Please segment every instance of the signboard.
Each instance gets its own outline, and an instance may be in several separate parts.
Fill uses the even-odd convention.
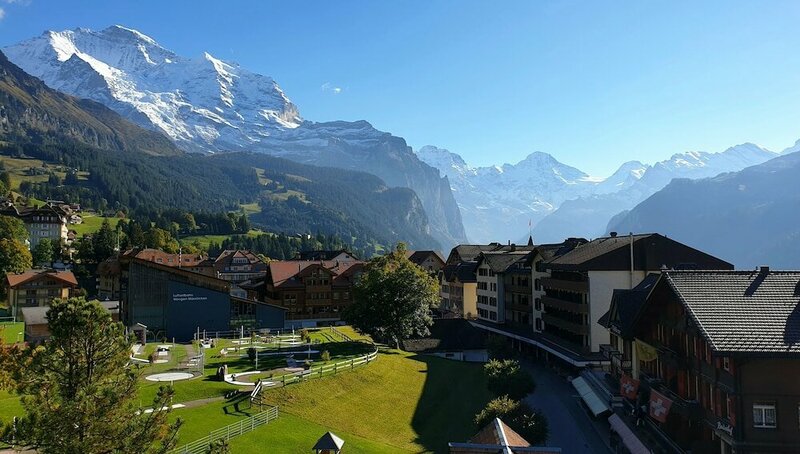
[[[654,390],[651,390],[649,412],[650,417],[660,422],[665,423],[673,401]]]
[[[733,426],[723,421],[718,421],[717,424],[717,429],[726,433],[730,436],[733,436]]]
[[[635,400],[640,382],[627,375],[623,374],[620,380],[620,394],[624,397],[630,400]]]

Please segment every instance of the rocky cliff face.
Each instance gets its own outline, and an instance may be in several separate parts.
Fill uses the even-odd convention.
[[[46,33],[4,49],[10,60],[57,90],[99,102],[140,125],[163,132],[184,150],[201,152],[258,151],[309,164],[361,170],[379,176],[389,185],[410,188],[417,193],[427,214],[434,237],[445,247],[466,240],[459,212],[447,182],[433,169],[416,158],[402,138],[375,129],[366,121],[316,123],[304,120],[295,106],[272,78],[251,72],[234,64],[220,60],[207,53],[200,58],[186,58],[164,48],[151,38],[135,30],[115,25],[100,31],[80,29]]]
[[[113,111],[98,103],[69,96],[51,89],[38,79],[27,74],[18,67],[7,60],[4,54],[0,51],[0,137],[19,142],[68,139],[77,140],[91,146],[113,150],[142,152],[160,155],[172,155],[181,153],[168,138],[160,133],[139,127],[129,122]]]

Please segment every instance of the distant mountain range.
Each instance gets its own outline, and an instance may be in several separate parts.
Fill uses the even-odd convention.
[[[100,31],[79,29],[56,32],[51,31],[3,49],[11,61],[53,88],[75,96],[99,102],[145,128],[164,132],[182,150],[209,153],[239,151],[262,152],[309,164],[364,171],[378,176],[390,186],[411,188],[419,196],[429,220],[432,235],[444,246],[466,241],[460,214],[447,181],[439,176],[438,171],[420,161],[403,139],[375,129],[367,121],[317,123],[304,120],[295,106],[272,78],[251,72],[235,64],[220,60],[207,53],[196,59],[186,58],[164,48],[153,39],[135,30],[119,26],[113,26]]]
[[[777,158],[739,171],[699,180],[676,179],[632,209],[617,216],[607,226],[607,231],[630,232],[657,231],[730,261],[740,268],[753,268],[761,264],[783,269],[800,269],[800,151],[800,141]]]
[[[578,169],[561,163],[549,154],[536,152],[516,164],[488,167],[470,167],[459,155],[430,145],[417,150],[418,157],[448,177],[462,213],[469,238],[475,242],[501,241],[519,241],[527,237],[529,221],[532,225],[534,239],[540,243],[561,241],[568,236],[596,237],[604,233],[609,220],[619,212],[629,209],[664,187],[674,178],[703,178],[741,169],[770,160],[779,154],[747,142],[719,153],[691,152],[676,154],[669,159],[650,166],[637,161],[626,162],[608,178],[595,178]]]
[[[243,203],[256,204],[260,211],[251,215],[252,224],[272,232],[337,235],[365,252],[404,241],[412,248],[437,249],[441,246],[431,235],[427,216],[415,192],[407,188],[390,188],[378,177],[362,172],[302,164],[269,155],[240,152],[204,155],[182,152],[164,134],[134,124],[97,102],[79,99],[53,90],[12,63],[0,51],[0,154],[36,157],[50,164],[59,164],[89,172],[87,177],[71,184],[31,184],[28,195],[63,200],[97,208],[101,201],[131,210],[158,211],[171,209],[218,212],[226,210],[238,211]]]

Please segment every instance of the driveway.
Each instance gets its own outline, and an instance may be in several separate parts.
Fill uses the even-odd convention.
[[[549,434],[548,445],[562,448],[562,452],[566,454],[578,453],[605,454],[612,453],[607,445],[609,438],[609,432],[608,423],[601,419],[595,420],[584,406],[572,385],[552,370],[540,364],[527,360],[523,360],[521,365],[531,372],[537,384],[536,391],[525,399],[528,404],[543,411],[549,421]]]

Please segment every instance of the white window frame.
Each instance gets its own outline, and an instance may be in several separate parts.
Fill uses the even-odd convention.
[[[757,428],[772,429],[777,428],[777,410],[775,404],[767,403],[753,403],[753,427]],[[770,410],[772,413],[772,423],[767,423],[767,414]]]

